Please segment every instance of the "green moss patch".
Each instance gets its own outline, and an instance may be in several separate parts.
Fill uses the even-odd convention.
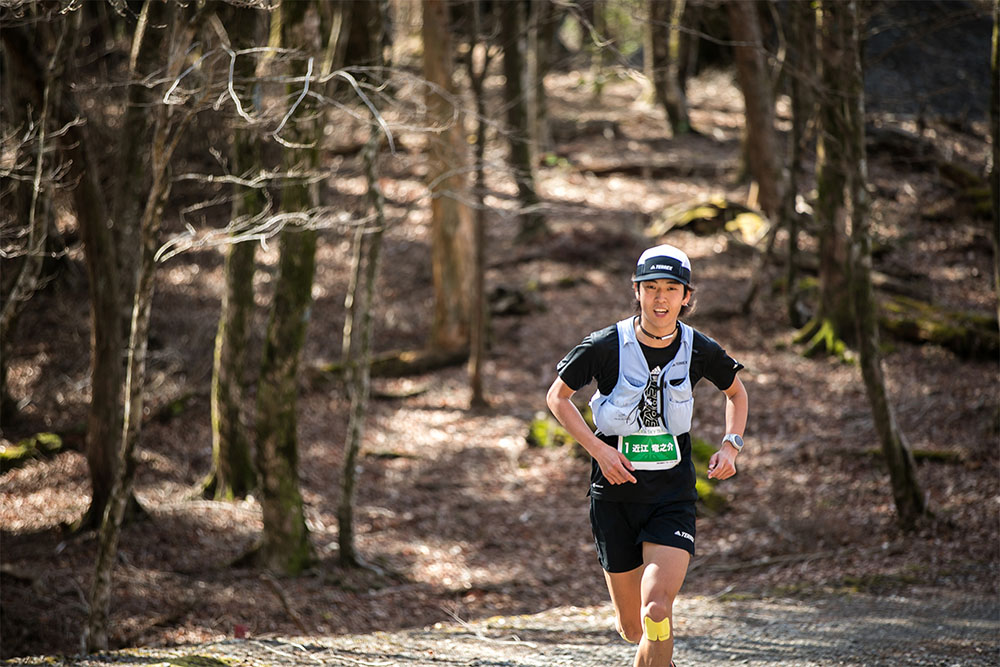
[[[528,446],[541,448],[558,447],[573,444],[575,439],[553,418],[540,411],[531,422],[526,439]]]
[[[771,224],[757,212],[738,203],[721,197],[712,197],[706,201],[696,202],[685,202],[668,209],[650,224],[645,234],[654,237],[661,236],[674,228],[682,228],[699,235],[709,235],[724,231],[746,244],[753,245],[765,236]]]
[[[898,339],[915,343],[932,343],[947,348],[963,358],[978,358],[995,360],[1000,352],[1000,336],[995,315],[951,310],[902,296],[895,296],[882,302],[881,328]]]
[[[63,447],[62,437],[54,433],[39,433],[35,435],[25,439],[14,445],[4,446],[0,445],[0,473],[19,467],[31,460],[52,456],[61,451]]]
[[[728,502],[724,496],[716,491],[717,481],[708,479],[707,475],[709,461],[718,448],[699,438],[692,438],[692,457],[696,474],[696,487],[700,503],[709,513],[714,514],[721,512],[726,508]]]

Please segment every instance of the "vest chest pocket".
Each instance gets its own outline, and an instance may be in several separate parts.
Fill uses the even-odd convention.
[[[595,423],[600,431],[607,435],[625,435],[633,433],[639,429],[639,408],[645,388],[645,384],[635,385],[627,378],[622,376],[612,392],[606,396],[596,392],[590,402]]]
[[[668,432],[677,435],[690,432],[694,402],[692,386],[689,375],[685,373],[684,377],[665,379],[661,378],[661,394],[663,402],[663,420]]]

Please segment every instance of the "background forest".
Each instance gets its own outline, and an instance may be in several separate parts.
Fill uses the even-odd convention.
[[[591,545],[585,496],[590,464],[543,409],[557,361],[585,335],[622,317],[632,308],[628,277],[642,248],[661,242],[677,244],[692,257],[698,304],[689,321],[745,364],[751,416],[737,478],[700,485],[699,548],[682,595],[879,595],[1000,594],[1000,527],[997,141],[999,4],[995,1],[725,2],[714,0],[438,0],[175,2],[0,2],[0,286],[2,290],[0,532],[0,657],[201,641],[225,636],[362,632],[603,602],[607,594]],[[702,386],[692,432],[710,453],[722,435],[721,397]]]

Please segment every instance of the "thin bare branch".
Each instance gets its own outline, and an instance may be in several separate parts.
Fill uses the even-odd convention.
[[[303,80],[303,89],[300,95],[292,105],[278,126],[272,133],[272,137],[284,146],[288,147],[301,148],[311,147],[313,144],[293,144],[282,139],[279,134],[285,125],[308,93],[314,62],[313,58],[309,57],[307,63],[307,69],[306,74]]]

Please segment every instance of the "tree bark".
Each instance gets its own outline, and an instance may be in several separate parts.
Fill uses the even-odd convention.
[[[388,0],[370,0],[366,2],[359,2],[355,0],[338,0],[349,12],[348,16],[350,29],[345,53],[346,61],[353,65],[378,66],[384,64],[383,53],[388,40],[387,36],[386,15],[388,11]]]
[[[786,281],[786,310],[792,326],[797,328],[805,325],[806,320],[801,309],[798,285],[799,216],[796,205],[799,186],[799,175],[803,167],[807,123],[814,115],[814,105],[815,93],[811,75],[816,69],[815,61],[816,39],[816,13],[808,3],[795,2],[790,4],[791,20],[789,59],[791,65],[790,88],[792,123],[790,139],[790,158],[787,187],[784,196],[784,220],[789,233]]]
[[[680,26],[686,0],[648,0],[649,25],[650,37],[648,41],[652,49],[651,73],[656,99],[664,108],[673,136],[688,133],[691,129],[686,97],[678,76],[678,65],[680,57]]]
[[[26,213],[28,237],[20,267],[0,309],[0,416],[12,416],[16,409],[7,389],[7,373],[10,345],[19,318],[27,302],[38,288],[43,267],[48,236],[52,184],[43,176],[46,172],[46,145],[49,141],[48,129],[53,117],[58,116],[62,86],[59,80],[63,72],[65,54],[68,50],[70,19],[63,18],[55,47],[44,70],[33,54],[10,54],[5,48],[5,60],[12,55],[21,61],[22,67],[18,68],[22,81],[17,85],[32,88],[40,84],[42,88],[38,114],[34,171],[29,194],[25,197],[26,211],[16,204],[18,214]],[[27,46],[26,36],[18,30],[22,47]],[[15,185],[15,202],[23,190]],[[28,96],[38,98],[37,90],[29,90]],[[32,61],[35,67],[23,67],[26,61]],[[32,122],[25,112],[24,123]],[[14,219],[13,224],[20,226],[21,221]]]
[[[356,481],[358,472],[357,460],[364,432],[364,425],[370,393],[370,377],[375,299],[375,288],[383,233],[386,225],[384,206],[384,197],[378,185],[377,166],[377,128],[372,126],[372,134],[365,152],[365,159],[368,182],[368,197],[375,215],[374,225],[366,235],[364,280],[356,283],[356,289],[364,289],[363,299],[358,310],[360,325],[355,331],[358,339],[356,344],[351,344],[355,351],[350,362],[350,394],[351,402],[348,433],[343,467],[341,497],[338,509],[338,527],[339,561],[343,566],[356,567],[362,564],[356,549],[353,517]],[[356,295],[353,303],[358,304],[358,299]]]
[[[848,246],[846,201],[844,195],[847,179],[843,163],[837,153],[844,144],[847,133],[842,121],[846,117],[843,78],[846,66],[845,36],[850,34],[850,23],[837,2],[825,2],[821,4],[820,22],[820,82],[816,170],[817,198],[814,210],[818,228],[820,267],[820,298],[816,315],[799,333],[797,341],[809,341],[807,354],[831,353],[838,354],[842,351],[845,339],[849,340],[854,332],[847,280]]]
[[[735,43],[733,50],[737,68],[737,75],[745,102],[746,132],[746,153],[750,172],[758,185],[760,207],[774,223],[778,220],[781,212],[782,194],[781,159],[774,124],[774,98],[766,62],[760,28],[760,20],[755,1],[728,2],[730,30]]]
[[[843,150],[839,152],[845,165],[843,170],[848,178],[848,197],[851,232],[850,290],[862,373],[876,429],[889,470],[893,496],[900,524],[905,529],[912,529],[926,512],[926,503],[917,478],[915,462],[909,446],[897,424],[885,385],[879,342],[877,306],[875,301],[871,277],[872,263],[870,221],[868,215],[867,170],[865,147],[863,79],[861,65],[856,0],[838,3],[832,10],[846,15],[837,23],[849,31],[844,35],[842,103]]]
[[[106,196],[102,186],[99,167],[88,125],[69,84],[71,77],[63,77],[60,103],[54,110],[60,123],[68,128],[60,140],[60,148],[69,158],[69,180],[78,183],[71,191],[82,240],[90,293],[90,366],[91,396],[87,420],[86,455],[91,486],[91,505],[75,527],[85,529],[99,527],[111,493],[121,436],[121,394],[123,378],[124,336],[120,316],[121,311],[120,278],[116,262],[117,252],[112,234],[111,218],[105,204]],[[1,31],[9,77],[18,81],[18,94],[41,100],[45,68],[40,62],[23,27],[11,27]]]
[[[297,370],[306,330],[315,265],[316,230],[285,229],[281,234],[279,269],[269,321],[258,388],[257,411],[257,466],[261,481],[263,520],[263,537],[260,553],[261,563],[267,568],[288,574],[298,574],[312,562],[312,557],[298,477],[297,404]],[[308,200],[286,188],[284,198],[286,211],[306,209]]]
[[[432,236],[432,266],[435,306],[430,345],[440,349],[455,349],[468,347],[472,290],[472,263],[473,233],[471,213],[463,201],[468,188],[465,170],[467,164],[466,145],[452,79],[452,54],[447,5],[443,0],[423,0],[424,76],[436,89],[427,88],[426,101],[431,122],[443,131],[431,141],[428,159],[428,178],[431,190]]]
[[[539,0],[530,4],[534,40],[534,63],[531,80],[534,84],[533,107],[533,137],[536,154],[546,154],[554,151],[554,141],[552,135],[545,82],[545,76],[551,68],[553,50],[555,38],[562,12],[553,0]]]
[[[116,257],[122,279],[122,306],[121,325],[127,333],[132,319],[133,290],[136,288],[140,259],[141,234],[140,223],[153,179],[149,153],[146,147],[152,143],[154,128],[150,109],[156,102],[154,91],[145,80],[160,66],[167,4],[157,0],[146,0],[139,14],[133,38],[129,63],[127,93],[116,155],[116,175],[112,196],[113,236],[117,250]]]
[[[487,112],[484,86],[491,58],[488,47],[483,49],[483,62],[477,67],[474,51],[483,43],[480,7],[478,2],[474,2],[472,8],[474,20],[470,48],[464,60],[476,108],[476,141],[474,149],[475,177],[474,198],[476,203],[474,229],[474,292],[468,370],[471,394],[470,406],[474,408],[484,408],[488,406],[483,383],[483,369],[486,353],[486,341],[488,334],[488,307],[485,285],[485,251],[486,213],[485,200],[486,188],[484,159],[485,153]],[[549,12],[539,12],[548,16],[547,20],[554,25],[554,20]],[[550,29],[539,24],[538,31],[544,32]],[[546,0],[545,6],[551,9],[551,4]],[[540,51],[544,48],[539,44]]]
[[[341,360],[347,370],[348,380],[350,375],[351,361],[356,353],[354,346],[358,338],[354,334],[355,322],[359,305],[356,298],[359,294],[358,286],[362,278],[365,228],[362,224],[355,229],[351,247],[350,277],[345,297],[345,319],[342,334],[342,345]]]
[[[73,173],[80,182],[72,192],[84,249],[84,256],[90,291],[90,367],[91,395],[87,421],[86,452],[91,490],[90,506],[77,525],[81,529],[99,527],[108,505],[114,478],[121,441],[123,367],[122,360],[125,353],[124,335],[120,325],[122,296],[110,215],[106,207],[96,159],[88,127],[84,124],[73,128],[63,142],[64,149],[73,157]],[[79,116],[80,110],[76,109],[71,112]]]
[[[113,566],[117,555],[122,523],[131,492],[135,468],[134,452],[140,436],[143,411],[143,394],[149,326],[154,284],[155,256],[164,204],[169,191],[169,164],[178,139],[191,116],[189,112],[178,122],[173,119],[173,109],[164,103],[155,107],[154,131],[150,154],[153,180],[141,218],[141,247],[130,333],[124,390],[125,404],[123,413],[121,450],[117,461],[114,482],[98,538],[98,551],[90,598],[90,608],[85,643],[89,652],[107,649]],[[179,75],[186,51],[195,34],[195,19],[182,23],[183,6],[174,5],[169,8],[171,38],[165,42],[167,80],[173,80]]]
[[[531,154],[529,112],[527,101],[526,67],[524,56],[522,3],[514,1],[500,3],[501,40],[503,45],[504,101],[507,108],[507,128],[510,151],[510,161],[518,191],[518,199],[521,209],[518,239],[526,242],[540,237],[546,230],[545,219],[540,210],[541,201],[537,191],[534,169],[534,160]]]
[[[205,485],[205,495],[222,501],[245,497],[258,483],[253,461],[251,439],[246,416],[246,385],[245,360],[250,340],[250,328],[254,307],[255,242],[247,241],[227,245],[224,270],[225,284],[215,343],[211,408],[212,412],[213,466]],[[246,176],[261,170],[261,141],[249,128],[237,127],[234,131],[232,154],[233,171],[240,176]],[[264,14],[258,10],[234,7],[230,11],[231,38],[235,49],[247,48],[259,43],[256,38],[262,25]],[[264,211],[265,199],[260,189],[236,185],[231,212],[232,223],[250,219]],[[255,73],[254,58],[244,57],[237,60],[234,69],[235,79],[251,80]]]
[[[990,113],[991,118],[992,156],[991,188],[993,215],[994,273],[998,320],[1000,323],[1000,0],[994,0],[994,23],[992,39],[992,46],[991,67],[992,77]]]
[[[609,60],[605,44],[594,43],[597,39],[602,42],[610,41],[608,21],[607,22],[608,0],[591,0],[587,3],[583,3],[591,25],[586,27],[591,27],[596,40],[592,40],[588,43],[591,59],[591,76],[593,83],[593,97],[595,104],[600,101],[606,81],[606,75],[605,71]]]
[[[279,268],[270,313],[258,389],[257,412],[257,464],[262,490],[263,538],[259,554],[261,563],[267,568],[287,574],[298,574],[313,561],[298,475],[297,406],[298,367],[307,327],[315,268],[317,233],[314,229],[285,228],[281,233]],[[297,48],[309,53],[321,53],[324,33],[316,6],[311,2],[293,2],[281,6],[282,43],[287,48]],[[282,209],[287,212],[307,211],[315,207],[318,197],[315,188],[303,183],[289,183],[282,191]],[[314,141],[316,136],[315,105],[311,98],[305,98],[289,131],[296,145]],[[312,173],[319,163],[318,147],[312,145],[306,149],[285,147],[285,172]],[[298,58],[293,60],[290,75],[295,78],[305,77],[305,62]],[[303,83],[291,83],[288,96],[297,96]]]

